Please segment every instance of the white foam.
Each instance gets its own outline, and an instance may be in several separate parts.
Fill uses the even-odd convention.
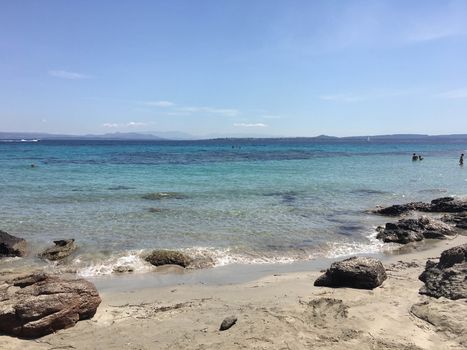
[[[82,258],[78,257],[73,260],[72,264],[77,266],[77,274],[83,277],[87,277],[109,275],[115,272],[115,268],[120,267],[129,268],[135,273],[142,273],[151,271],[153,268],[150,264],[146,262],[141,258],[142,250],[130,251],[124,253],[124,255],[116,256],[111,257],[102,261],[89,264],[83,266]]]
[[[233,264],[271,264],[275,263],[286,264],[295,262],[301,258],[290,256],[262,256],[250,254],[233,252],[231,248],[198,247],[193,247],[191,248],[182,249],[182,251],[195,258],[210,257],[214,262],[214,266],[223,266]]]
[[[377,238],[376,226],[373,231],[366,237],[368,241],[367,243],[357,242],[335,242],[329,243],[329,251],[325,256],[328,258],[338,258],[345,257],[358,254],[376,254],[381,252],[385,250],[390,250],[394,248],[394,246],[386,244]]]

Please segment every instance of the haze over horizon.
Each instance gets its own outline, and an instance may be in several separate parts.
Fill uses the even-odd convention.
[[[398,1],[365,2],[361,1],[241,1],[229,2],[207,1],[132,1],[68,2],[49,1],[4,2],[0,14],[0,131],[75,134],[100,134],[118,132],[178,131],[196,136],[213,135],[314,136],[322,134],[337,136],[396,134],[462,134],[467,132],[467,1],[427,1],[422,3]]]

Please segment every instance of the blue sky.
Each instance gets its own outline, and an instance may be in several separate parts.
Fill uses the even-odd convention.
[[[277,0],[193,1],[2,1],[0,7],[0,131],[32,131],[81,134],[89,133],[161,131],[181,131],[196,135],[237,135],[242,134],[295,136],[334,135],[338,136],[398,133],[467,133],[467,1],[281,1]]]

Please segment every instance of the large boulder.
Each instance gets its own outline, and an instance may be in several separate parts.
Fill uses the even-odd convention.
[[[420,211],[429,211],[429,209],[430,205],[422,202],[410,202],[412,203],[402,204],[398,204],[383,208],[380,208],[373,211],[374,213],[383,215],[388,216],[400,216],[400,215],[408,213],[408,212],[417,210]]]
[[[91,283],[83,279],[65,279],[55,276],[39,273],[16,279],[10,280],[0,286],[0,332],[6,334],[23,338],[37,338],[75,325],[79,320],[88,319],[93,317],[101,300],[95,286]]]
[[[453,228],[449,225],[441,221],[426,216],[422,216],[417,219],[402,219],[395,223],[386,223],[385,227],[379,227],[378,230],[377,238],[382,240],[387,243],[399,243],[404,244],[416,241],[420,241],[426,238],[435,239],[442,239],[449,235],[455,234]]]
[[[443,297],[454,300],[467,298],[467,244],[455,247],[444,251],[441,255],[438,263],[428,260],[426,264],[425,270],[418,278],[426,284],[419,290],[420,294],[428,295],[436,298]]]
[[[38,255],[42,258],[53,261],[62,259],[69,256],[72,252],[76,250],[76,244],[74,243],[75,239],[68,239],[64,240],[58,240],[54,241],[55,245],[46,249]]]
[[[189,266],[193,262],[192,258],[185,254],[177,251],[167,250],[155,250],[145,257],[145,260],[155,266],[170,265],[178,265],[185,268]]]
[[[0,257],[13,257],[17,256],[21,257],[26,255],[27,251],[27,245],[26,241],[22,238],[16,237],[11,235],[6,232],[0,230]]]
[[[339,287],[346,287],[362,289],[373,289],[381,285],[387,277],[384,267],[380,261],[376,259],[368,257],[352,257],[341,261],[332,263],[330,268],[314,282],[314,286]]]

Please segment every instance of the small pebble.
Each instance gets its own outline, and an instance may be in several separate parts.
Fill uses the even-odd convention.
[[[228,316],[230,317],[225,318],[222,322],[219,330],[222,331],[228,330],[230,328],[237,322],[237,317],[233,316]]]

